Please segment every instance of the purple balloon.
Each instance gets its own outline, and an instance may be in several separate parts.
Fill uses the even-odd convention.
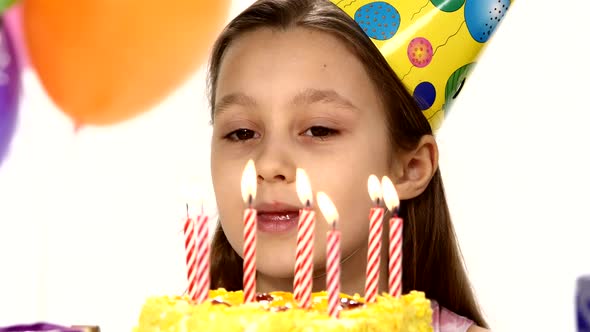
[[[17,111],[19,102],[21,81],[20,77],[21,73],[14,47],[12,40],[8,34],[3,21],[0,21],[0,165],[6,156],[15,130],[17,118]]]

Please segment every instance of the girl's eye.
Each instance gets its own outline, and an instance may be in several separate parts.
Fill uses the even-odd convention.
[[[225,136],[225,138],[230,140],[233,141],[244,141],[258,137],[256,132],[252,130],[248,129],[241,128],[234,131]]]
[[[320,126],[313,126],[306,130],[302,135],[315,137],[322,138],[334,135],[338,133],[338,131],[337,130],[326,127]]]

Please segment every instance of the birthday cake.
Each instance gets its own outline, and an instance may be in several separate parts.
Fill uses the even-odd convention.
[[[431,331],[432,311],[430,304],[422,292],[413,291],[398,298],[385,294],[377,297],[376,302],[365,304],[363,298],[357,295],[353,296],[342,294],[340,301],[340,312],[338,318],[330,317],[327,312],[328,296],[326,292],[312,293],[312,307],[306,310],[298,307],[291,292],[275,292],[258,294],[255,302],[243,304],[243,291],[230,292],[223,289],[210,291],[208,302],[197,304],[191,301],[188,296],[157,296],[148,298],[141,311],[139,323],[133,332],[212,331],[323,331],[355,331],[422,332]]]

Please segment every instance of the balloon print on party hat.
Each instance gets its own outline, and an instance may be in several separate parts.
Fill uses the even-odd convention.
[[[17,116],[17,112],[19,104],[20,90],[20,79],[21,71],[15,53],[14,47],[12,41],[5,28],[4,22],[0,19],[0,166],[7,155],[13,135],[16,129]]]
[[[428,119],[435,132],[439,129],[454,100],[459,94],[479,55],[511,5],[512,0],[394,0],[382,1],[360,0],[331,0],[338,6],[351,16],[361,27],[377,46],[406,87]]]

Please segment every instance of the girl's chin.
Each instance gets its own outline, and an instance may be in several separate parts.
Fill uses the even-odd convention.
[[[281,257],[281,255],[277,255],[272,257],[257,257],[257,270],[259,277],[270,280],[277,279],[275,280],[286,279],[294,279],[294,269],[295,265],[294,261],[294,257]]]
[[[283,281],[293,280],[294,276],[294,274],[291,270],[290,274],[289,271],[275,271],[273,270],[269,271],[265,271],[260,269],[257,271],[257,275],[260,281],[261,277],[263,279],[271,282],[276,281],[276,282]],[[289,290],[287,289],[283,289],[287,291]]]

